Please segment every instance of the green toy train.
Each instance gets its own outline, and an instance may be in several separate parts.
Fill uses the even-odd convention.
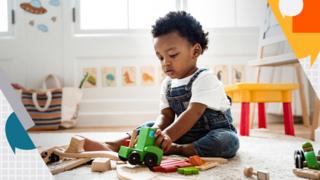
[[[154,145],[155,141],[155,133],[156,129],[154,128],[141,128],[140,131],[138,138],[137,144],[132,148],[124,146],[121,146],[119,151],[118,154],[119,158],[124,161],[128,161],[131,165],[143,164],[149,167],[150,168],[160,164],[160,163],[162,159],[163,153],[162,149]]]

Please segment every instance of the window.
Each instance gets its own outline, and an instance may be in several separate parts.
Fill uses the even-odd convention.
[[[239,16],[237,8],[242,10],[244,8],[251,4],[251,1],[257,1],[255,0],[248,1],[236,0],[75,0],[76,4],[75,9],[76,14],[75,19],[76,33],[96,33],[123,32],[141,30],[150,30],[156,19],[164,15],[170,11],[185,10],[190,13],[207,29],[231,27],[240,27],[242,23],[246,26],[250,25],[255,27],[255,24],[252,25],[246,21],[246,16]],[[237,7],[237,3],[242,3],[241,6]],[[259,18],[254,22],[259,22]]]
[[[6,33],[9,31],[8,18],[9,20],[8,11],[8,5],[7,0],[0,0],[0,33]]]
[[[155,23],[156,19],[166,14],[170,11],[172,11],[176,10],[176,1],[174,0],[129,0],[129,29],[150,29],[153,24]]]
[[[200,21],[203,26],[203,27],[208,28],[231,27],[235,26],[235,0],[188,0],[187,7],[187,11],[193,15],[196,19]]]
[[[95,29],[99,30],[104,29],[123,29],[127,28],[127,0],[80,0],[80,30],[91,30]]]
[[[99,32],[103,32],[115,30],[121,30],[150,29],[152,25],[158,17],[165,15],[167,12],[171,11],[176,10],[176,3],[181,0],[76,0],[76,9],[79,9],[79,12],[76,12],[77,19],[81,19],[76,24],[76,31],[82,33]]]

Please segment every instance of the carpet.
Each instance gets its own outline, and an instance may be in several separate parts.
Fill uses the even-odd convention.
[[[267,130],[253,129],[250,133],[251,136],[247,137],[240,137],[240,148],[237,154],[234,158],[230,159],[228,163],[206,171],[201,171],[199,175],[188,176],[188,179],[243,179],[248,179],[243,174],[244,167],[251,166],[256,170],[268,171],[270,174],[270,179],[299,179],[291,172],[294,167],[293,154],[295,149],[300,149],[303,142],[307,141],[306,139],[279,134],[271,133]],[[84,179],[117,179],[117,175],[115,170],[99,173],[91,172],[89,165],[83,166],[76,169],[55,175],[55,179],[75,179],[79,180]],[[75,133],[29,133],[36,146],[49,147],[68,144],[71,138]],[[103,133],[77,133],[86,137],[101,141],[109,140],[119,135],[119,133]],[[320,147],[318,143],[313,143],[316,153]],[[184,176],[177,174],[172,174],[178,178],[184,177]],[[257,178],[248,178],[252,180]]]

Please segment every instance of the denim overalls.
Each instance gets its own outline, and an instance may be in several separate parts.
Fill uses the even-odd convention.
[[[187,144],[192,143],[198,155],[202,156],[219,157],[230,158],[234,156],[239,148],[239,141],[236,130],[232,124],[232,120],[230,108],[225,112],[217,111],[207,108],[204,113],[191,129],[174,143],[181,144]],[[201,72],[205,71],[207,69],[201,69],[196,72],[190,80],[187,85],[171,88],[171,80],[168,81],[167,88],[166,97],[168,101],[170,107],[175,113],[177,117],[186,110],[189,104],[191,97],[191,90],[192,84]],[[153,126],[154,122],[150,122],[143,125],[149,127]]]

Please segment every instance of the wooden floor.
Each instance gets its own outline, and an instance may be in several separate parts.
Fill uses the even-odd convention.
[[[307,127],[303,126],[303,124],[296,124],[294,125],[295,131],[295,135],[298,137],[307,138],[305,139],[310,139],[310,129]],[[284,125],[279,123],[275,124],[277,123],[267,124],[269,130],[272,132],[276,133],[280,133],[284,134]]]

